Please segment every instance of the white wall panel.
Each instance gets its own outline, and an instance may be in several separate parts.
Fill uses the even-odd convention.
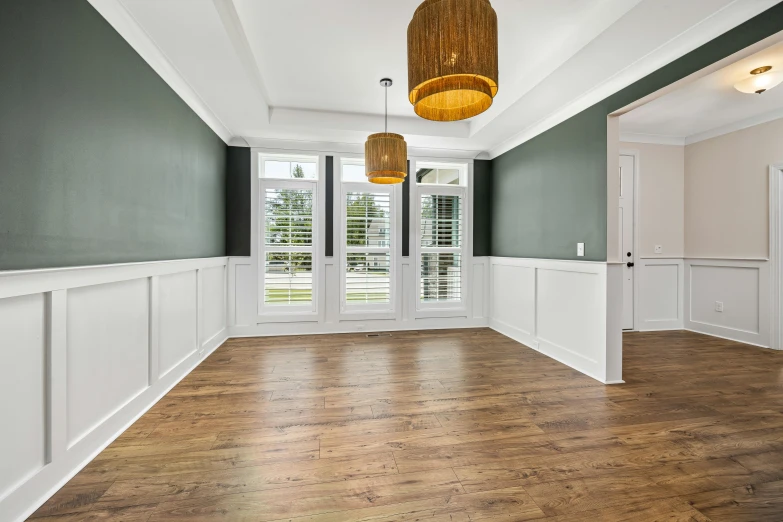
[[[769,323],[770,298],[769,267],[767,261],[718,260],[704,259],[687,259],[686,263],[688,291],[686,293],[686,328],[696,331],[758,345],[768,347],[770,338]],[[723,304],[723,312],[715,310],[718,302]]]
[[[535,313],[536,267],[513,266],[496,264],[492,266],[491,314],[493,320],[503,323],[509,327],[519,330],[519,334],[533,338],[536,334]]]
[[[144,389],[148,385],[149,315],[149,284],[147,278],[74,289],[68,292],[67,307],[67,353],[66,357],[67,379],[67,439],[70,447]]]
[[[235,324],[245,326],[250,325],[255,323],[257,316],[257,310],[253,293],[254,285],[254,281],[252,267],[250,264],[237,264],[235,268],[235,299],[234,299],[236,310]]]
[[[490,259],[491,271],[491,308],[490,327],[600,381],[610,383],[621,382],[622,366],[621,325],[610,312],[619,311],[608,308],[610,304],[621,301],[621,296],[611,293],[621,289],[621,270],[609,271],[612,266],[604,263],[534,259],[494,258]]]
[[[735,267],[695,265],[691,264],[691,321],[725,327],[753,333],[759,333],[759,269],[754,267]],[[724,308],[722,312],[716,311],[715,306],[717,302],[723,302]]]
[[[487,317],[487,283],[487,273],[489,269],[488,258],[474,258],[473,273],[472,280],[473,284],[470,295],[472,302],[472,318],[482,318]]]
[[[159,376],[165,375],[198,349],[197,329],[197,271],[192,271],[161,276],[159,280],[158,312],[159,324],[158,342]]]
[[[601,293],[602,291],[598,275],[593,273],[539,269],[537,276],[537,335],[540,342],[545,342],[590,365],[599,365],[604,353],[605,347],[601,342],[603,335],[601,331],[605,326],[605,309]]]
[[[0,374],[0,397],[15,399],[0,402],[0,521],[22,521],[206,357],[226,340],[224,278],[228,258],[202,259],[9,272],[0,272]],[[202,331],[219,333],[197,351],[198,295],[204,295],[206,307],[201,311]]]
[[[201,293],[203,316],[202,336],[201,343],[204,344],[222,331],[226,326],[226,290],[225,267],[221,266],[207,268],[202,270],[202,293]]]
[[[637,302],[637,329],[641,331],[682,329],[684,324],[684,264],[682,259],[642,259],[637,264],[638,289]]]
[[[0,498],[46,465],[46,388],[45,299],[42,293],[13,298],[0,299],[0,329],[3,347],[0,351],[0,369],[4,369],[0,378],[0,455]]]

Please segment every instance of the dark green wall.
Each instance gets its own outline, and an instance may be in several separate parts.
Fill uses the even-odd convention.
[[[492,160],[491,218],[492,234],[491,252],[494,256],[606,261],[607,193],[607,146],[606,117],[613,112],[782,30],[783,26],[783,2],[653,73],[568,120]],[[576,258],[576,242],[586,242],[586,257]]]
[[[221,256],[226,254],[225,224],[226,146],[85,0],[4,0],[0,17],[0,269],[20,269]]]
[[[491,207],[490,207],[492,192],[492,162],[488,160],[475,160],[473,168],[473,199],[474,203],[473,214],[473,256],[489,256],[491,253]]]
[[[226,256],[251,256],[251,149],[244,147],[228,147],[226,162]]]
[[[492,256],[562,259],[575,258],[577,242],[586,242],[585,260],[606,260],[606,115],[599,109],[592,108],[574,117],[493,160],[492,215]]]

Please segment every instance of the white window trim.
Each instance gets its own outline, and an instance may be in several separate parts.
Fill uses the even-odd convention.
[[[472,296],[467,292],[471,286],[473,258],[473,240],[472,236],[473,208],[472,186],[473,162],[447,162],[437,159],[418,158],[411,160],[411,178],[410,204],[413,215],[411,221],[412,230],[410,236],[414,244],[412,250],[415,267],[415,288],[412,294],[414,317],[418,318],[439,317],[465,317],[472,308]],[[430,303],[422,302],[420,298],[421,266],[421,197],[425,194],[457,195],[462,197],[462,220],[464,224],[462,242],[462,247],[454,250],[461,252],[461,300],[457,302],[440,302]],[[416,182],[415,174],[422,164],[437,168],[461,168],[460,180],[463,185],[420,184]]]
[[[251,154],[252,174],[251,185],[251,261],[255,269],[254,289],[259,323],[274,322],[322,322],[324,313],[324,278],[323,274],[324,256],[323,238],[325,231],[325,176],[326,154],[303,151],[271,150],[253,148]],[[264,228],[264,217],[260,206],[264,201],[263,192],[267,187],[312,188],[314,192],[313,205],[313,293],[312,304],[304,307],[294,306],[270,306],[263,303],[263,294],[265,249],[260,235]],[[299,161],[306,159],[317,159],[317,179],[261,178],[262,158]]]
[[[340,320],[382,319],[399,319],[400,305],[402,290],[401,250],[402,240],[402,222],[401,218],[402,184],[386,185],[373,184],[369,182],[342,182],[343,165],[349,164],[353,165],[364,164],[363,156],[343,155],[335,158],[336,171],[334,178],[337,185],[334,192],[340,196],[335,205],[335,234],[339,252],[338,268],[340,272]],[[391,239],[389,248],[390,256],[390,303],[348,305],[346,295],[346,270],[348,248],[346,244],[347,225],[346,204],[346,196],[348,192],[363,192],[385,192],[390,194],[390,215]]]

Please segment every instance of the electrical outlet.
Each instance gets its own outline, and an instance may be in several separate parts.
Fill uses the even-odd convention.
[[[585,255],[585,244],[583,243],[578,243],[577,246],[577,256],[580,257],[584,257]]]
[[[718,312],[723,312],[724,310],[724,303],[720,301],[716,301],[715,304],[715,311]]]
[[[655,253],[657,254],[661,254],[662,252],[662,245],[655,245],[654,250]]]

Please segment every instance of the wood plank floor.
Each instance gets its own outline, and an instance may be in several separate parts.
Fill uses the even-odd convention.
[[[481,520],[610,521],[783,521],[783,354],[687,332],[626,334],[624,342],[625,385],[605,386],[489,329],[469,330],[394,333],[392,337],[369,338],[360,334],[231,340],[212,355],[32,516],[39,520],[216,521],[452,522]]]

